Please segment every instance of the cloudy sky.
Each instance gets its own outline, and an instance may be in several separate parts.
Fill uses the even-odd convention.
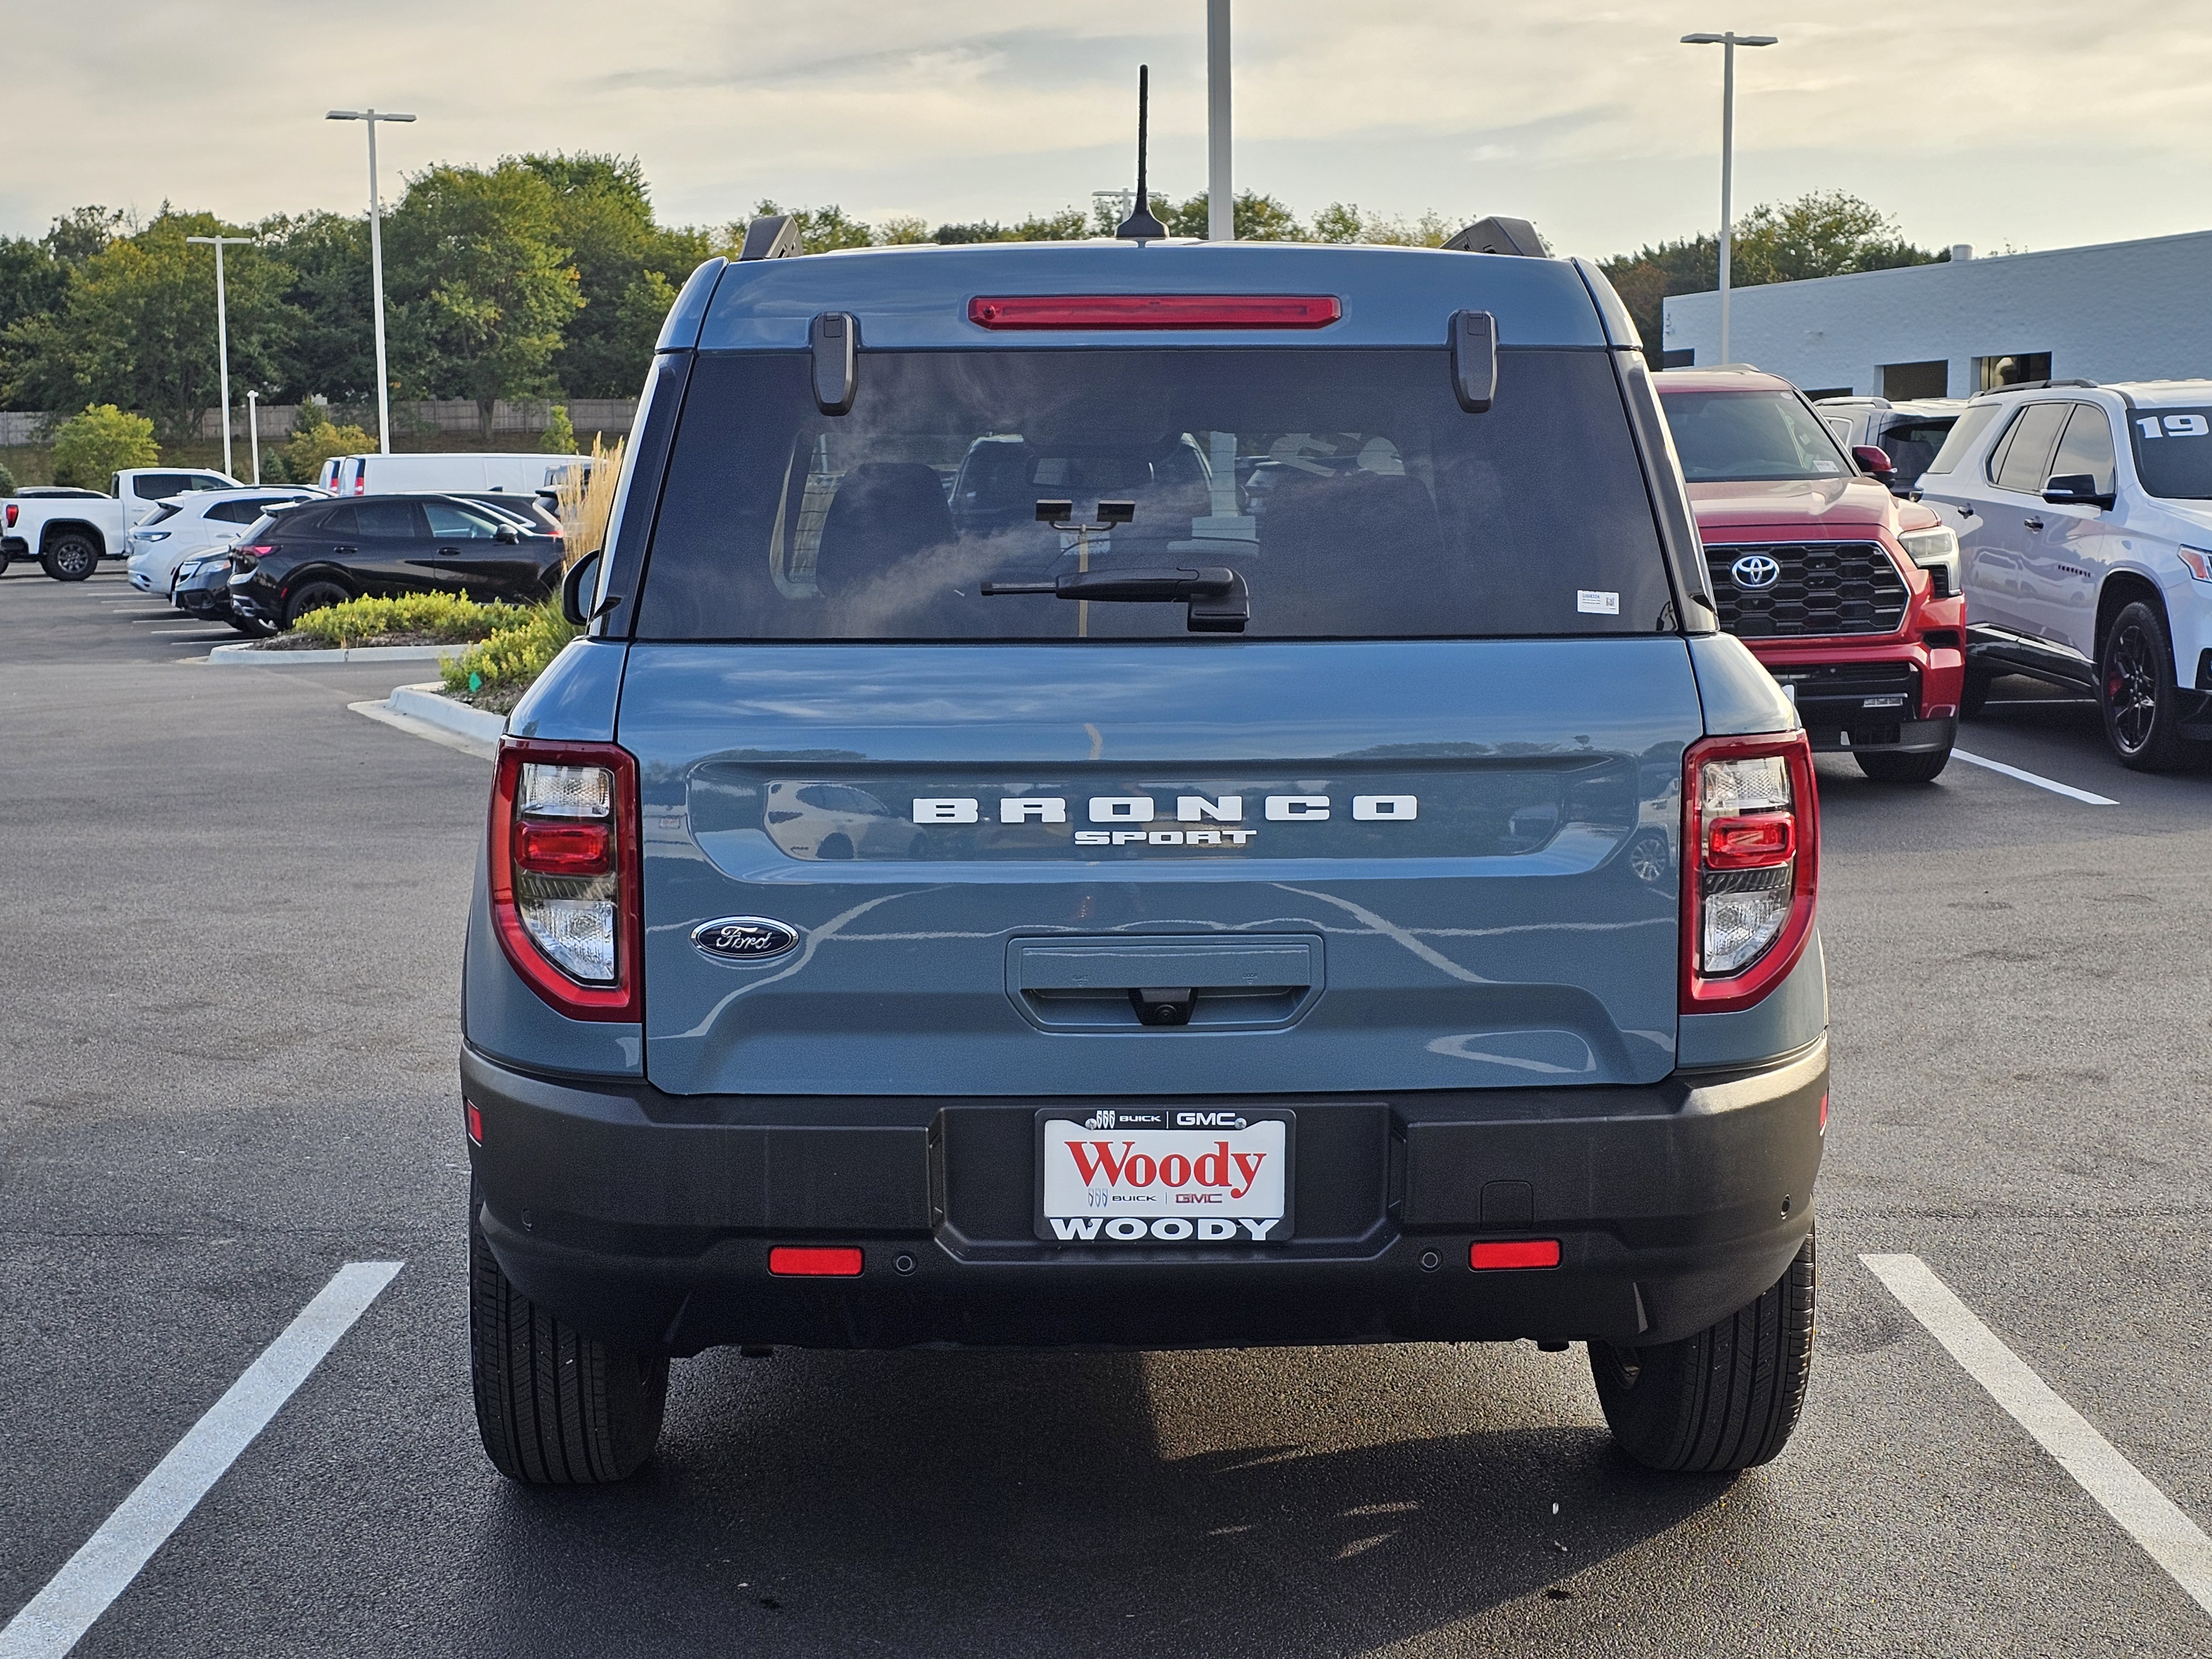
[[[578,4],[575,0],[201,0],[196,4],[0,0],[0,234],[35,234],[71,204],[207,207],[236,220],[321,205],[356,210],[365,188],[361,128],[324,122],[325,108],[370,104],[417,112],[418,125],[386,130],[386,177],[437,161],[483,161],[526,149],[614,150],[641,158],[666,222],[727,222],[764,195],[789,204],[836,202],[863,217],[1008,218],[1082,202],[1132,173],[1134,65],[1154,67],[1155,186],[1181,195],[1204,184],[1204,0],[765,3],[757,0]],[[1241,0],[1237,18],[1237,184],[1271,191],[1303,213],[1339,198],[1390,214],[1511,212],[1534,219],[1562,250],[1601,255],[1709,226],[1716,213],[1720,51],[1675,44],[1692,29],[1779,33],[1781,46],[1739,55],[1739,203],[1840,186],[1889,210],[1918,243],[2038,249],[2212,226],[2212,5],[2113,0],[1921,0],[1914,6],[1804,0],[1495,0],[1481,6],[1424,0]]]

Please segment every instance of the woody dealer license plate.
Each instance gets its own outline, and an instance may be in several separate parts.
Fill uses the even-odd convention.
[[[1038,1113],[1037,1237],[1056,1243],[1108,1245],[1247,1246],[1285,1242],[1291,1233],[1293,1113],[1279,1111],[1171,1107],[1067,1111],[1048,1109]]]

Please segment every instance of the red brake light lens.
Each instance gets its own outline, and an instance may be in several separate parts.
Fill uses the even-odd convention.
[[[1470,1246],[1469,1266],[1472,1270],[1550,1268],[1559,1267],[1562,1250],[1558,1240],[1478,1241]]]
[[[1811,938],[1815,908],[1819,840],[1817,794],[1808,738],[1802,731],[1785,734],[1710,738],[1690,745],[1684,765],[1684,847],[1690,850],[1682,884],[1682,967],[1680,1006],[1682,1013],[1733,1012],[1758,1003],[1797,965]]]
[[[5,526],[11,529],[16,526],[20,514],[20,503],[9,502],[5,507]]]
[[[863,1270],[863,1251],[854,1247],[772,1247],[769,1258],[769,1273],[781,1276],[858,1276]]]
[[[992,330],[1204,329],[1236,330],[1316,329],[1333,324],[1342,318],[1341,300],[1331,295],[1102,295],[975,297],[969,302],[969,321]]]
[[[495,774],[490,812],[488,875],[494,923],[508,963],[547,1004],[570,1018],[634,1023],[642,1019],[642,937],[637,770],[635,758],[617,744],[550,742],[503,738]]]

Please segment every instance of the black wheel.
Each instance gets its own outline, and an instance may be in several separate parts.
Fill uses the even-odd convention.
[[[1810,1235],[1781,1279],[1749,1306],[1686,1340],[1655,1347],[1632,1348],[1593,1342],[1589,1350],[1597,1391],[1609,1426],[1626,1452],[1645,1467],[1670,1473],[1730,1474],[1774,1458],[1785,1445],[1800,1416],[1810,1365],[1814,1334],[1815,1243]]]
[[[470,1331],[474,1401],[482,1443],[495,1468],[513,1480],[538,1485],[590,1485],[619,1481],[635,1473],[653,1452],[663,1420],[669,1372],[666,1356],[649,1356],[584,1337],[531,1304],[509,1281],[492,1254],[477,1220],[481,1194],[471,1182],[470,1224]]]
[[[326,580],[313,580],[305,585],[291,597],[286,614],[287,627],[296,628],[301,617],[310,611],[347,602],[355,597],[337,583]]]
[[[1861,752],[1854,756],[1864,775],[1875,781],[1893,784],[1924,784],[1934,781],[1945,769],[1952,752],[1948,746],[1941,750],[1918,753]]]
[[[82,532],[66,532],[47,542],[40,559],[47,574],[57,580],[70,582],[85,580],[96,571],[100,555],[97,544]]]
[[[1962,717],[1972,718],[1984,711],[1995,675],[1970,666],[1965,672],[1960,709]]]
[[[234,612],[225,614],[222,620],[235,631],[249,638],[264,638],[270,636],[276,630],[269,625],[259,621],[243,617]]]
[[[2202,755],[2203,746],[2181,738],[2172,653],[2162,615],[2151,605],[2138,600],[2124,606],[2114,618],[2100,653],[2100,707],[2108,741],[2123,764],[2137,770],[2164,771],[2179,768]]]

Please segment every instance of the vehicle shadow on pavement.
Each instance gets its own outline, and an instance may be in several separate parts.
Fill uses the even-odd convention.
[[[491,1505],[469,1582],[512,1595],[498,1618],[519,1651],[586,1650],[597,1617],[605,1641],[626,1651],[1068,1653],[1334,1654],[1372,1649],[1539,1593],[1537,1624],[1600,1613],[1575,1577],[1724,1502],[1729,1480],[1662,1479],[1629,1465],[1574,1399],[1510,1398],[1528,1377],[1515,1351],[1435,1347],[1322,1352],[1285,1368],[1281,1355],[1211,1355],[1191,1382],[1208,1389],[1207,1422],[1249,1425],[1237,1443],[1161,1455],[1157,1356],[955,1353],[711,1355],[678,1368],[667,1431],[655,1462],[624,1486],[582,1493],[505,1488]],[[1504,1424],[1437,1434],[1466,1416],[1408,1397],[1397,1373],[1423,1364],[1457,1370],[1452,1386],[1501,1390]],[[1304,1379],[1325,1396],[1319,1414],[1292,1396]]]

